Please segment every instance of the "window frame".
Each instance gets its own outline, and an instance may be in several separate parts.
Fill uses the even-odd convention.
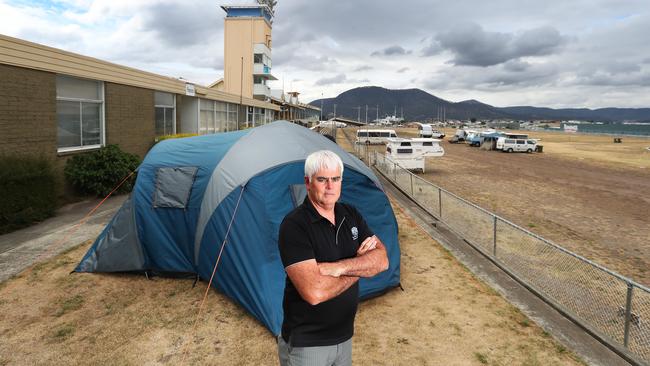
[[[100,108],[99,112],[100,136],[100,140],[99,144],[88,145],[84,146],[82,145],[70,147],[58,147],[58,138],[59,114],[58,107],[56,112],[57,128],[57,154],[98,149],[106,145],[105,109],[105,86],[104,81],[85,78],[82,78],[64,74],[57,74],[57,79],[59,76],[71,79],[90,81],[98,83],[99,99],[76,98],[68,97],[60,97],[57,92],[55,101],[75,102],[79,103],[80,114],[79,127],[81,135],[83,137],[83,112],[83,103],[87,103],[98,104]]]
[[[165,109],[168,108],[172,108],[172,130],[171,135],[177,134],[176,133],[176,104],[177,102],[175,93],[164,92],[156,90],[154,92],[154,119],[155,117],[156,108],[161,108]],[[173,98],[173,105],[169,106],[169,105],[156,104],[155,99],[155,93],[162,93],[171,94]],[[162,136],[166,134],[160,135],[157,133],[159,132],[155,130],[156,136]],[[155,119],[154,121],[154,125],[156,123]],[[164,124],[163,127],[164,129]]]

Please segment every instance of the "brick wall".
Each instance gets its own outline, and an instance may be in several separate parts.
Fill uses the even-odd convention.
[[[105,110],[106,144],[118,144],[122,150],[136,154],[142,159],[154,143],[155,133],[154,91],[152,90],[111,83],[105,83]]]
[[[56,93],[56,76],[52,73],[11,66],[0,64],[0,154],[41,155],[55,159],[57,150]]]

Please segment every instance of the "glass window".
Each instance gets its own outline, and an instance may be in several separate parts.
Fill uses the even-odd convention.
[[[175,132],[174,126],[175,116],[175,97],[173,93],[156,92],[154,93],[155,101],[155,121],[156,135],[160,136],[174,134]]]
[[[101,82],[90,80],[76,78],[62,75],[57,75],[57,98],[64,98],[81,99],[98,101],[102,99],[101,86]]]
[[[156,91],[155,94],[155,105],[158,106],[162,106],[173,107],[175,106],[174,99],[174,95],[171,93],[160,92]]]
[[[56,80],[57,100],[57,146],[59,151],[68,151],[82,148],[102,146],[103,141],[103,86],[102,82],[92,80],[80,79],[62,75],[58,75]]]
[[[235,131],[239,128],[237,128],[238,124],[238,109],[239,109],[237,104],[229,103],[227,105],[227,112],[228,116],[227,119],[228,131]]]
[[[433,143],[431,142],[423,142],[423,146],[433,146]]]
[[[407,153],[409,154],[413,152],[413,150],[409,148],[410,149],[402,149],[398,148],[397,151],[398,154],[403,153]]]
[[[263,54],[254,54],[254,63],[263,63]]]
[[[401,141],[400,146],[411,146],[411,143],[409,142],[402,142]]]
[[[215,102],[211,100],[201,99],[199,100],[200,108],[199,131],[200,135],[206,134],[215,133]]]

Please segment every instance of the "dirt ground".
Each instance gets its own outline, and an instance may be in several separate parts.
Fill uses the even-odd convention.
[[[52,259],[30,268],[15,278],[0,284],[0,365],[49,365],[53,364],[114,365],[160,365],[183,364],[262,365],[277,365],[275,339],[264,327],[231,301],[214,291],[209,291],[205,308],[194,331],[193,324],[207,283],[199,283],[194,289],[190,280],[156,278],[149,280],[137,275],[69,274],[89,247],[88,242]],[[353,361],[355,365],[578,365],[583,363],[487,286],[478,280],[395,206],[402,252],[401,279],[404,291],[397,289],[361,304],[355,326]]]
[[[614,144],[612,136],[605,136],[528,131],[529,137],[540,138],[544,153],[504,153],[473,148],[465,144],[450,144],[446,142],[455,130],[446,130],[447,136],[442,144],[446,153],[442,158],[427,158],[425,179],[430,181],[574,252],[647,286],[650,282],[650,153],[650,138],[622,137],[623,142]],[[398,136],[415,136],[415,129],[397,129]]]

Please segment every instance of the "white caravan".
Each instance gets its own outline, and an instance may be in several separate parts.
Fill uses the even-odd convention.
[[[403,168],[411,170],[419,170],[424,173],[425,169],[425,157],[440,157],[444,155],[444,148],[439,144],[441,140],[429,138],[389,138],[387,142],[386,153],[386,157],[393,161]]]
[[[357,131],[356,144],[379,144],[386,143],[389,138],[397,138],[397,135],[394,130],[390,129],[359,129]]]

